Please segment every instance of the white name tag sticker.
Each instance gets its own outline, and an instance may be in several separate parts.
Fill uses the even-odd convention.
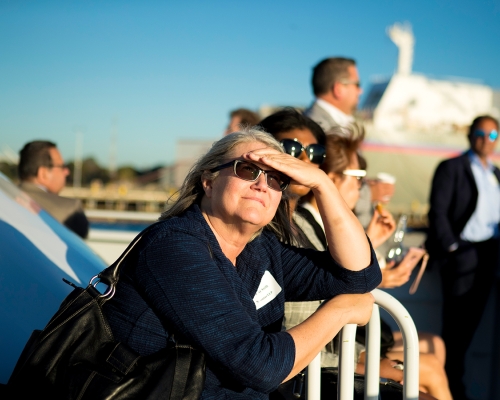
[[[269,271],[266,271],[263,276],[260,283],[256,293],[253,299],[257,310],[264,306],[273,300],[282,290],[282,289],[274,278]]]

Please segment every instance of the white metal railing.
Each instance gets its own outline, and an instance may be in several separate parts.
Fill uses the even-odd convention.
[[[398,325],[402,333],[404,348],[404,363],[403,400],[418,400],[419,390],[419,348],[417,331],[414,323],[408,312],[402,304],[392,296],[381,290],[375,289],[372,293],[375,298],[375,303],[370,321],[367,326],[365,377],[365,400],[378,400],[379,396],[380,358],[380,319],[379,306],[386,310],[394,319]],[[338,400],[352,400],[354,395],[354,360],[356,325],[348,324],[342,329],[340,338],[341,342],[339,358]],[[321,400],[320,392],[321,382],[320,354],[308,365],[307,384],[307,400]]]

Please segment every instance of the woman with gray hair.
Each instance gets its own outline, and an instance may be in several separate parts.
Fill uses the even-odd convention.
[[[203,350],[206,356],[206,380],[201,399],[267,399],[269,393],[281,383],[293,377],[306,366],[346,323],[366,324],[371,314],[373,298],[369,292],[380,283],[380,269],[363,229],[341,198],[331,180],[319,169],[283,152],[278,142],[265,132],[251,129],[226,136],[217,142],[192,168],[171,207],[161,215],[161,222],[150,230],[138,245],[137,262],[122,272],[115,295],[104,307],[115,337],[143,355],[151,354],[167,346],[168,337],[173,333],[181,334],[193,345]],[[325,225],[329,249],[322,252],[292,246],[286,189],[291,182],[310,187],[316,196]],[[330,299],[305,322],[287,331],[280,331],[285,301],[300,301]]]

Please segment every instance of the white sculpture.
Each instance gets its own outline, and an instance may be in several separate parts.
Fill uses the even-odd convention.
[[[395,43],[399,50],[398,59],[398,66],[397,73],[403,75],[410,75],[412,70],[413,56],[413,49],[415,41],[412,31],[411,25],[408,23],[402,24],[396,23],[387,29],[387,33],[391,40]]]

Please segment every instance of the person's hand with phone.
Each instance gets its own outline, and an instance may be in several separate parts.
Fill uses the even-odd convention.
[[[410,247],[407,253],[401,262],[397,264],[393,261],[389,262],[382,270],[382,281],[378,288],[392,288],[401,286],[409,280],[412,272],[425,253],[424,249],[414,247]]]
[[[377,287],[382,288],[393,288],[401,286],[405,284],[410,278],[413,268],[408,268],[407,264],[403,264],[405,260],[396,266],[394,260],[387,264],[385,268],[381,269],[382,275],[382,283]]]

